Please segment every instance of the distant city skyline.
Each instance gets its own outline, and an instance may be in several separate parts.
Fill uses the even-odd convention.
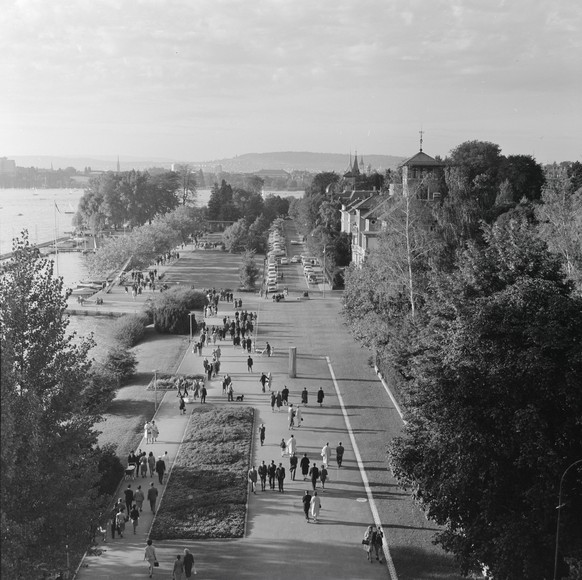
[[[496,142],[505,154],[532,154],[540,163],[582,160],[582,4],[568,0],[370,0],[358,3],[352,0],[254,0],[189,0],[125,2],[121,0],[53,0],[6,0],[0,22],[0,156],[50,155],[59,156],[116,156],[204,162],[250,153],[302,151],[410,156],[419,149],[419,130],[424,130],[424,151],[443,156],[462,142],[475,139]]]

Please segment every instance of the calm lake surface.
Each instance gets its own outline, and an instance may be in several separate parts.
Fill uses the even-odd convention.
[[[72,218],[84,191],[83,189],[0,189],[0,254],[12,251],[12,239],[20,236],[23,229],[28,229],[30,243],[43,243],[54,239],[56,235],[62,237],[73,231]],[[112,342],[110,329],[114,319],[102,317],[71,316],[68,332],[76,331],[79,336],[89,336],[92,332],[97,345],[90,356],[101,360]],[[55,275],[62,276],[65,286],[73,288],[79,282],[88,278],[84,256],[80,253],[60,253],[54,269]],[[211,189],[202,189],[197,192],[197,205],[207,205],[211,193]],[[304,192],[268,192],[282,197],[302,197]],[[55,256],[51,254],[50,258],[55,262]]]

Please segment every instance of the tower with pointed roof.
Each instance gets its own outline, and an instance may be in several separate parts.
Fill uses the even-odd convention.
[[[413,195],[417,195],[424,199],[431,200],[441,196],[439,195],[436,177],[445,165],[423,152],[423,138],[424,130],[419,130],[420,140],[419,152],[407,160],[400,166],[402,171],[402,193],[404,196]]]

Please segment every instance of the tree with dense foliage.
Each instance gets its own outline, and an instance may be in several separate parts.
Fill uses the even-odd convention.
[[[576,191],[571,180],[563,170],[550,175],[542,194],[541,204],[535,206],[535,215],[538,221],[538,228],[539,234],[546,242],[550,250],[562,256],[568,277],[574,281],[580,291],[582,291],[582,188]]]
[[[410,380],[403,386],[407,417],[404,433],[391,444],[390,461],[395,476],[408,487],[429,518],[444,527],[435,540],[455,556],[463,572],[480,571],[484,564],[497,580],[540,579],[552,577],[558,487],[565,468],[582,456],[582,396],[582,298],[574,294],[571,282],[565,280],[559,257],[550,253],[526,221],[509,220],[502,225],[484,226],[483,245],[471,243],[459,262],[457,273],[434,280],[431,294],[422,314],[422,323],[404,348],[403,365]],[[582,479],[579,472],[565,484],[564,492],[569,501],[562,511],[561,547],[565,555],[582,541],[579,523],[582,519]]]
[[[207,205],[208,209],[208,219],[214,221],[218,220],[235,221],[241,217],[238,212],[233,199],[233,188],[223,179],[220,186],[216,182],[213,186],[209,200]]]
[[[256,263],[255,256],[255,251],[249,250],[244,253],[241,265],[239,269],[239,277],[242,289],[243,288],[251,290],[256,288],[256,283],[259,276],[259,269]]]
[[[91,179],[79,203],[78,210],[74,220],[77,227],[87,226],[96,234],[106,226],[117,229],[127,223],[133,227],[149,223],[158,215],[162,215],[176,208],[181,203],[178,194],[180,188],[179,175],[174,172],[164,172],[153,175],[147,172],[139,172],[133,171],[120,174],[109,172]]]
[[[227,228],[225,230],[222,235],[222,239],[226,251],[230,253],[237,253],[245,250],[247,243],[249,227],[246,219],[242,218]]]
[[[180,164],[176,166],[176,174],[177,172],[180,186],[180,191],[179,195],[181,206],[193,205],[196,202],[197,182],[196,174],[190,165],[186,164]]]
[[[160,333],[173,334],[188,334],[190,327],[189,313],[194,310],[200,310],[207,305],[208,301],[205,295],[201,292],[193,289],[176,286],[156,295],[151,304],[149,313],[153,320],[156,331]]]
[[[289,212],[290,202],[289,196],[284,198],[278,195],[269,194],[264,201],[263,212],[265,219],[270,223],[279,216],[287,216]]]
[[[22,237],[14,241],[12,258],[2,266],[0,282],[1,400],[1,505],[2,551],[1,574],[3,578],[38,577],[35,568],[43,561],[51,568],[66,568],[66,545],[73,551],[82,550],[88,541],[89,528],[96,510],[103,504],[94,483],[101,451],[96,447],[97,434],[93,426],[99,418],[85,395],[91,366],[88,355],[92,340],[75,341],[67,331],[66,296],[61,278],[53,277],[53,262],[40,256],[39,250],[30,245],[25,231]]]

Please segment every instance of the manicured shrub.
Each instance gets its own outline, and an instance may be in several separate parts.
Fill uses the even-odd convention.
[[[85,411],[100,414],[106,411],[107,407],[114,397],[118,386],[118,377],[101,363],[95,363],[88,376],[83,388],[82,395],[85,401]]]
[[[190,325],[189,312],[195,310],[202,310],[207,303],[207,298],[202,292],[187,288],[173,287],[164,292],[157,295],[151,303],[151,309],[156,331],[160,333],[177,334],[188,334],[190,331]],[[194,316],[192,322],[192,331],[196,333],[197,325]]]
[[[124,347],[120,345],[110,349],[107,354],[104,363],[104,367],[115,376],[119,384],[120,384],[128,380],[135,375],[137,363],[135,354]]]
[[[113,326],[112,333],[115,339],[124,346],[129,348],[135,346],[143,337],[145,333],[145,328],[149,322],[149,316],[145,313],[141,313],[137,314],[128,314],[121,317],[116,320]]]

